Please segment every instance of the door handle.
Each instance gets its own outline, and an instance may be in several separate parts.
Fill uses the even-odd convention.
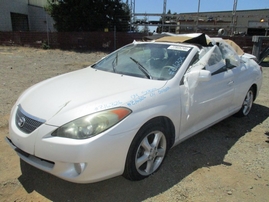
[[[228,84],[229,86],[233,84],[235,82],[233,81],[229,81]]]

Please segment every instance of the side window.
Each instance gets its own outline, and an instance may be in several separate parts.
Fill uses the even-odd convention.
[[[198,51],[192,59],[189,65],[188,66],[188,67],[185,72],[185,73],[189,71],[189,70],[195,66],[195,65],[199,60],[199,54]],[[180,82],[180,85],[184,85],[184,75]]]
[[[213,47],[204,47],[199,53],[199,60],[193,64],[192,69],[200,69],[202,68],[211,72],[212,75],[219,73],[225,70],[225,62],[222,56],[222,54],[218,46],[214,45]]]
[[[208,66],[212,66],[218,63],[222,60],[222,55],[218,47],[216,46],[213,51],[208,61]]]
[[[237,53],[234,48],[224,41],[221,41],[219,44],[219,48],[222,54],[222,56],[226,61],[229,69],[230,68],[236,67],[240,65],[240,59]]]
[[[199,55],[197,52],[196,54],[191,61],[189,65],[190,66],[191,66],[198,62],[199,60]]]
[[[209,70],[211,73],[211,75],[214,75],[222,72],[226,70],[225,60],[223,59],[222,54],[218,46],[214,46],[214,48],[209,58],[206,66],[206,70]]]

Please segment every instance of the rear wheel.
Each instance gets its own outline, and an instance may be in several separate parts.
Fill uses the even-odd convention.
[[[128,153],[126,161],[125,170],[123,176],[128,179],[133,180],[140,180],[145,178],[149,176],[155,172],[159,169],[166,156],[168,148],[167,130],[165,128],[164,124],[160,122],[150,122],[142,127],[136,135],[132,142],[130,147]]]
[[[254,98],[254,89],[252,86],[247,93],[241,108],[240,111],[235,114],[235,116],[242,117],[247,116],[251,110],[253,104]]]

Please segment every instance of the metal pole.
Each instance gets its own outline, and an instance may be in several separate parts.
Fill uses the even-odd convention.
[[[233,10],[232,15],[232,19],[231,32],[231,36],[233,36],[235,31],[235,18],[237,7],[237,1],[239,0],[234,0]]]
[[[167,0],[164,0],[163,5],[163,10],[162,23],[162,33],[164,30],[164,25],[166,13],[166,6]]]
[[[135,21],[135,14],[134,16],[135,12],[135,0],[131,0],[130,3],[130,5],[128,4],[128,0],[126,2],[126,3],[129,7],[130,11],[130,31],[132,31],[132,26]]]
[[[43,5],[44,14],[45,12],[46,25],[47,39],[47,45],[49,46],[50,45],[49,34],[49,24],[46,9],[45,11],[45,6],[43,1],[42,7]],[[29,4],[29,1],[28,2]]]
[[[198,8],[197,12],[196,25],[196,32],[198,32],[199,16],[200,8],[200,0],[198,0]]]
[[[49,26],[48,28],[49,24],[48,26],[48,20],[46,10],[45,13],[46,17],[47,31],[47,39],[48,47],[50,45],[49,34]]]
[[[265,29],[265,36],[267,36],[269,27],[269,19],[268,17],[267,24],[267,25]]]
[[[117,42],[116,37],[116,26],[114,24],[114,49],[115,51],[117,46],[116,45],[116,40]]]

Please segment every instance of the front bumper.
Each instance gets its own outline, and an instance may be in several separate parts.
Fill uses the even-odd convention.
[[[7,143],[15,150],[21,159],[33,166],[67,181],[78,183],[90,183],[99,181],[120,175],[123,173],[125,164],[126,156],[133,137],[136,131],[129,131],[124,133],[111,135],[112,133],[109,129],[106,133],[98,135],[98,136],[84,140],[76,140],[67,138],[53,137],[47,134],[51,133],[51,126],[43,125],[39,128],[28,135],[26,135],[18,129],[15,124],[10,124],[9,137],[6,138]],[[33,147],[28,152],[25,148],[29,147]],[[29,145],[29,141],[33,143],[34,147]]]

